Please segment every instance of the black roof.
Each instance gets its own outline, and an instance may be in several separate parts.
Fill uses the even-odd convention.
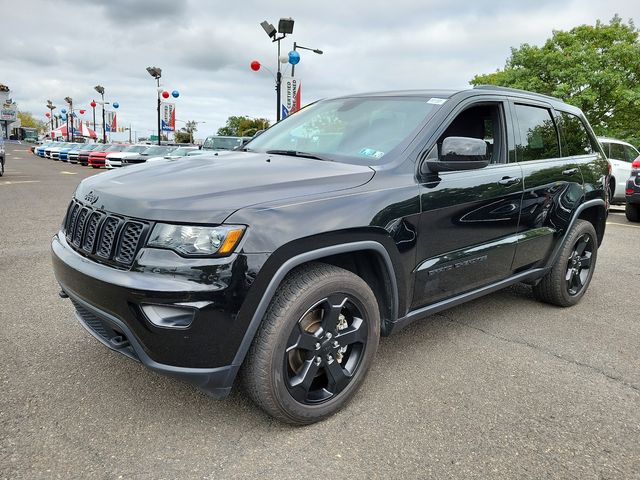
[[[388,97],[392,96],[405,97],[441,98],[446,99],[456,96],[494,95],[499,94],[509,96],[541,101],[550,104],[555,108],[565,111],[577,114],[582,113],[578,108],[564,102],[562,99],[546,95],[513,88],[491,85],[476,85],[476,86],[464,89],[435,89],[384,91],[368,92],[341,96],[338,98],[369,97]]]

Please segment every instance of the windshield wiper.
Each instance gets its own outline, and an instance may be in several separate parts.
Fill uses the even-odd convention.
[[[315,159],[323,161],[333,161],[325,157],[321,157],[317,155],[312,153],[304,152],[293,150],[268,150],[264,153],[270,154],[274,154],[291,156]]]

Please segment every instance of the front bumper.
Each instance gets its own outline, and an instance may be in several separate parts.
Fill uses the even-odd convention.
[[[188,381],[213,396],[222,397],[229,392],[240,365],[233,362],[246,327],[237,323],[237,313],[254,276],[248,269],[258,268],[264,260],[262,256],[235,254],[227,258],[194,260],[182,258],[168,250],[142,249],[130,270],[123,270],[98,263],[81,255],[72,248],[61,233],[52,239],[52,257],[55,275],[63,291],[73,301],[78,319],[97,339],[110,348],[139,361],[152,370]],[[150,305],[193,310],[193,321],[185,328],[172,328],[154,323],[143,309]]]

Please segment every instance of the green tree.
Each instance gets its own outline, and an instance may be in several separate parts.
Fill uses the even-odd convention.
[[[193,121],[186,121],[184,126],[179,130],[175,132],[175,141],[178,143],[193,143],[194,134],[197,130],[197,123],[199,122]]]
[[[18,112],[18,117],[21,123],[21,126],[27,128],[35,128],[40,131],[46,129],[46,123],[42,121],[38,120],[31,114],[27,112]]]
[[[269,120],[262,118],[253,119],[245,116],[230,116],[227,120],[225,126],[218,129],[217,134],[225,136],[253,136],[258,130],[262,130],[268,128],[270,123]]]
[[[626,140],[636,145],[640,144],[640,129],[637,122],[640,117],[640,50],[639,33],[631,20],[626,24],[617,15],[607,24],[597,21],[595,26],[583,24],[568,31],[554,31],[551,38],[541,47],[524,44],[517,48],[513,48],[504,68],[493,73],[476,76],[469,82],[474,85],[485,84],[505,86],[527,90],[557,97],[582,109],[598,135],[604,135]]]

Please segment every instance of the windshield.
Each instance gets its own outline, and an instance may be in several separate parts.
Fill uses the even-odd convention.
[[[125,149],[127,147],[124,145],[113,145],[105,149],[105,151],[110,152],[119,152]]]
[[[322,101],[305,108],[275,125],[247,144],[246,150],[262,152],[279,150],[283,151],[301,152],[332,160],[369,165],[383,163],[383,157],[418,128],[438,106],[423,97],[356,97]]]
[[[179,147],[171,152],[172,157],[173,156],[183,156],[187,155],[187,153],[195,149],[192,147]]]
[[[210,150],[231,150],[237,147],[242,145],[242,138],[236,137],[208,137],[203,144],[202,148]]]
[[[133,145],[128,147],[122,152],[133,153],[139,153],[144,151],[150,147],[147,145]]]
[[[175,148],[176,147],[158,146],[152,146],[154,147],[149,147],[142,153],[145,155],[163,155],[174,150]]]

